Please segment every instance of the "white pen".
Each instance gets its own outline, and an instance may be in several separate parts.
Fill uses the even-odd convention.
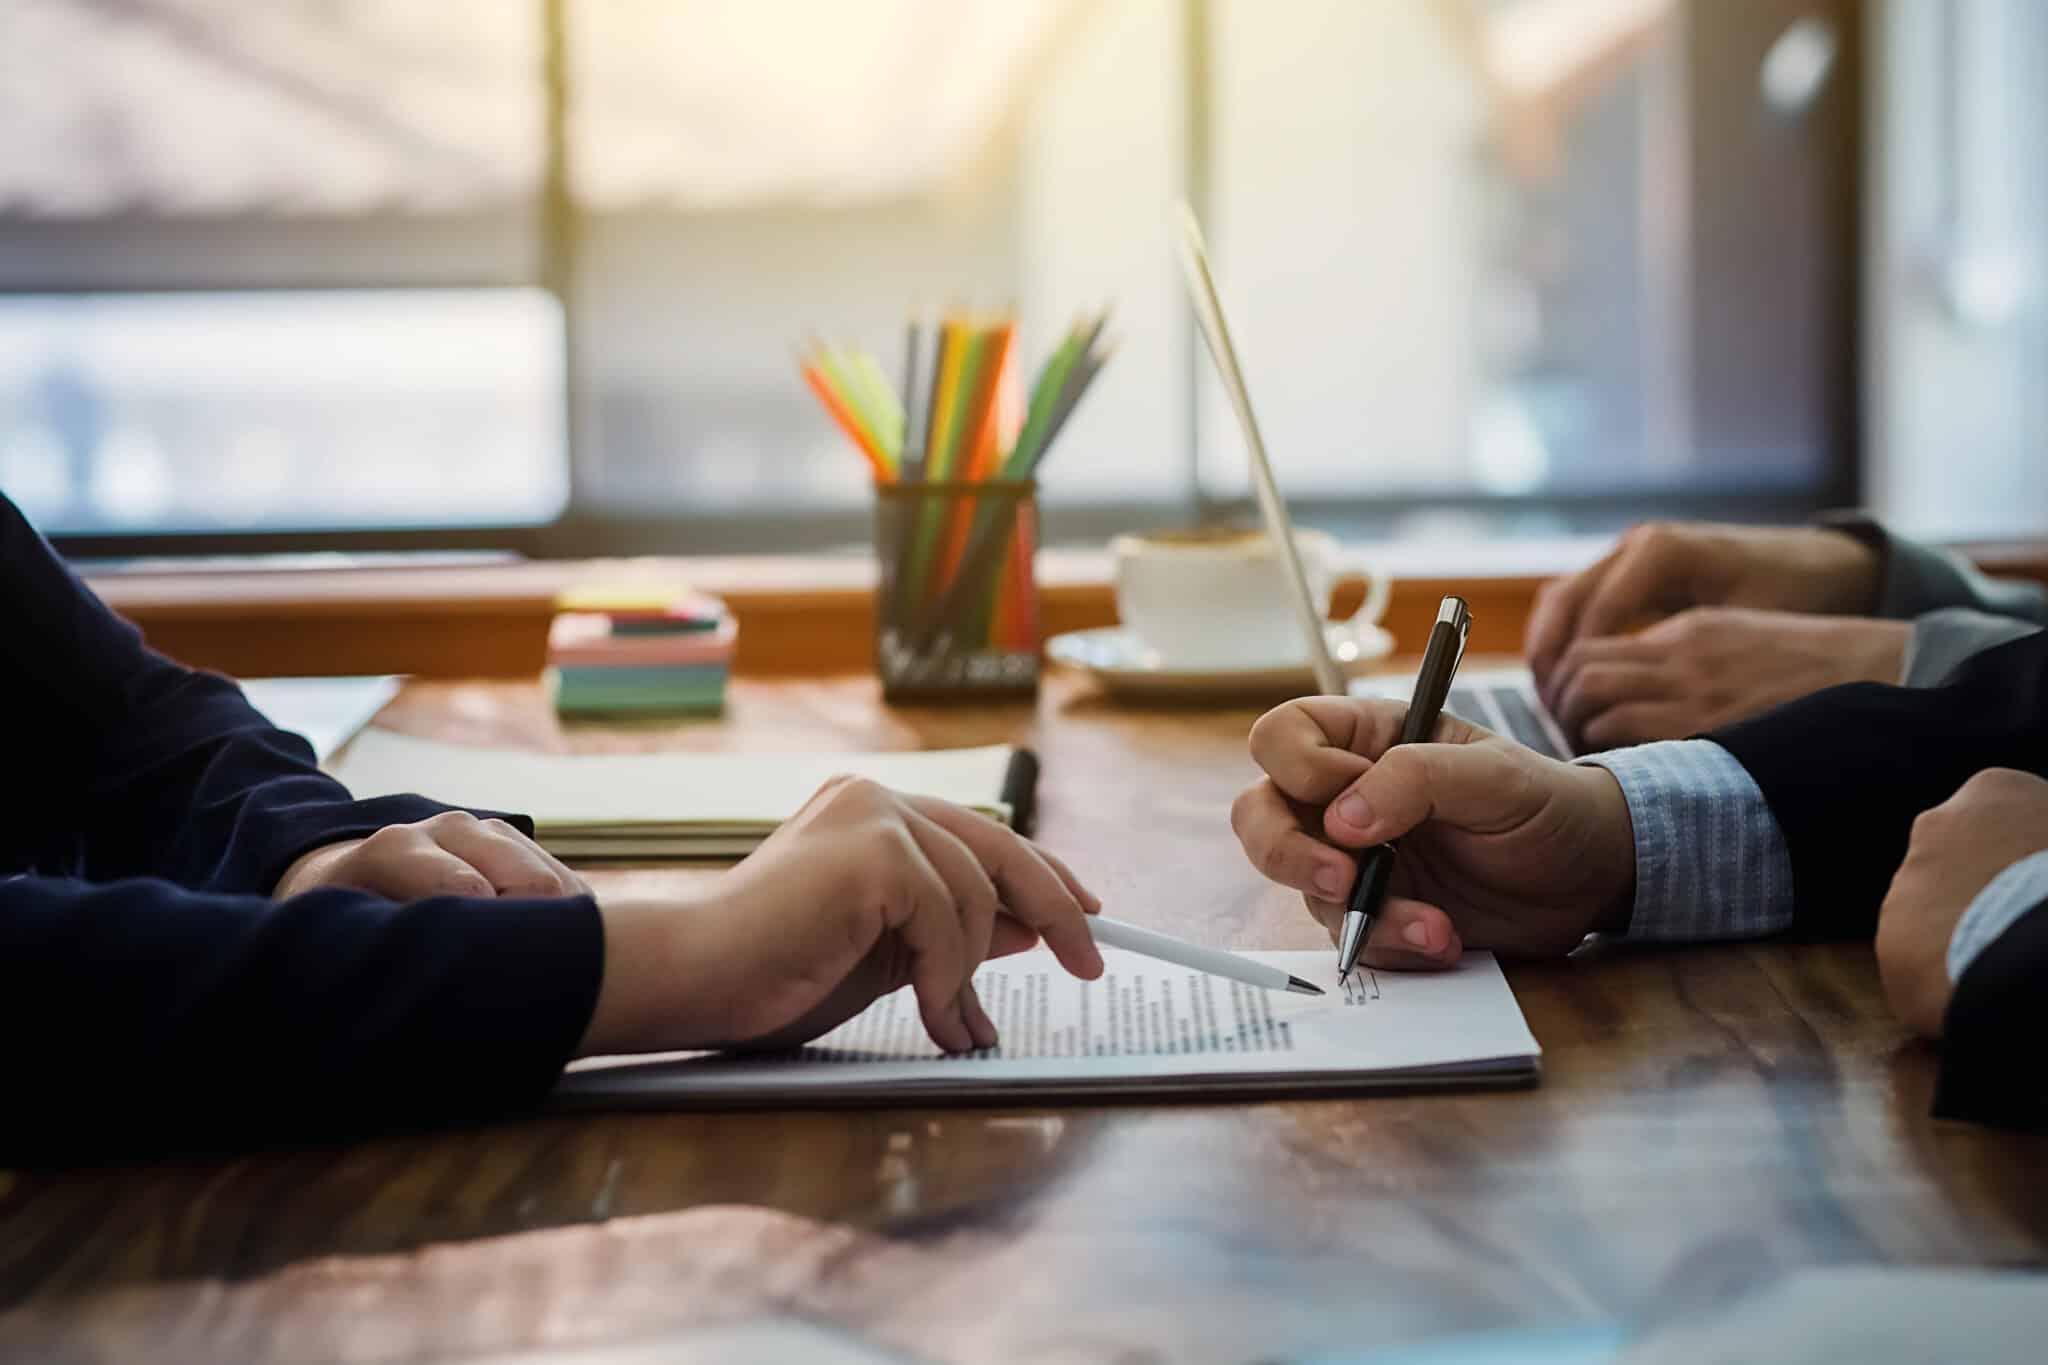
[[[1261,988],[1315,995],[1325,994],[1320,987],[1280,970],[1223,950],[1204,947],[1103,915],[1085,916],[1098,944],[1118,948]]]

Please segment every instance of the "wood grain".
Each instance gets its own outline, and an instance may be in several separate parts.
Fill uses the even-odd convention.
[[[112,575],[91,584],[118,611],[141,627],[153,646],[187,663],[243,677],[396,672],[430,678],[531,677],[543,668],[555,594],[574,585],[622,580],[688,584],[724,597],[741,623],[733,669],[742,676],[777,677],[841,674],[873,667],[873,566],[861,556],[548,562],[419,569]],[[1386,620],[1398,639],[1423,640],[1443,593],[1459,591],[1474,599],[1479,649],[1515,650],[1540,577],[1473,579],[1410,578],[1396,584]],[[1104,555],[1048,551],[1041,556],[1041,618],[1047,635],[1115,624],[1117,615]],[[1337,616],[1348,616],[1362,599],[1362,580],[1340,582],[1333,605]]]
[[[543,1117],[359,1145],[0,1178],[0,1358],[44,1361],[501,1359],[623,1362],[744,1358],[1237,1361],[1495,1327],[1581,1322],[1818,1262],[2039,1263],[2048,1247],[2048,1143],[1928,1119],[1935,1056],[1888,1018],[1866,944],[1774,944],[1662,951],[1606,947],[1508,973],[1545,1055],[1545,1083],[1533,1091],[1205,1106]],[[623,731],[561,728],[530,685],[414,683],[379,723],[452,738],[563,749],[871,747],[1028,740],[1043,750],[1042,833],[1123,916],[1224,945],[1305,948],[1325,942],[1303,913],[1246,867],[1227,828],[1227,803],[1252,772],[1241,743],[1254,711],[1126,711],[1074,679],[1056,675],[1037,704],[979,711],[882,709],[872,678],[739,684],[727,722]],[[711,872],[598,871],[600,886],[646,888]]]

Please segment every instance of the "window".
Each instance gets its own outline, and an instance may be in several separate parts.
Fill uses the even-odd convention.
[[[1877,38],[1890,81],[1876,133],[1882,170],[1873,209],[1872,495],[1881,512],[1908,533],[1959,538],[2038,536],[2048,529],[2048,260],[2048,158],[2042,150],[2048,123],[2048,8],[2034,0],[1954,0],[1951,4],[1887,6]]]
[[[566,508],[561,324],[556,300],[540,289],[9,296],[0,300],[0,484],[45,532],[107,533],[139,528],[188,532],[479,525],[497,527],[552,521]]]
[[[74,544],[499,543],[569,553],[797,548],[858,541],[868,524],[861,472],[794,375],[793,347],[813,330],[891,352],[910,308],[1015,307],[1032,356],[1080,309],[1111,301],[1118,351],[1045,469],[1052,537],[1246,511],[1241,451],[1189,326],[1172,249],[1170,207],[1185,194],[1203,211],[1270,447],[1307,520],[1358,531],[1547,530],[1676,505],[1796,512],[1843,494],[1853,469],[1858,6],[1854,0],[1289,0],[866,0],[855,6],[800,0],[269,0],[14,0],[0,12],[0,482]]]
[[[1253,0],[1220,0],[1215,9],[1211,230],[1280,477],[1292,491],[1363,505],[1420,500],[1467,507],[1466,525],[1562,523],[1572,498],[1668,506],[1730,493],[1791,505],[1837,493],[1851,450],[1854,138],[1849,5],[1680,3],[1676,0],[1436,0],[1433,4],[1295,3],[1283,25]],[[1204,479],[1219,497],[1244,489],[1243,461],[1220,397],[1212,394],[1202,417]]]

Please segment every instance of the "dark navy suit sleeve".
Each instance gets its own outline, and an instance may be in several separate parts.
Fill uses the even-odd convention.
[[[0,1030],[8,1040],[7,1120],[0,1122],[0,1161],[60,1163],[189,1148],[236,1149],[267,1142],[342,1138],[399,1126],[483,1117],[539,1102],[574,1049],[593,1009],[603,956],[602,922],[589,898],[484,901],[445,897],[402,905],[348,889],[322,889],[281,903],[138,878],[100,884],[31,875],[0,884]]]
[[[79,581],[3,495],[0,499],[0,723],[9,730],[0,796],[0,1034],[12,1054],[8,1120],[0,1123],[0,1155],[76,1156],[194,1142],[240,1144],[488,1113],[534,1101],[568,1057],[593,1010],[603,963],[602,921],[590,900],[434,900],[403,906],[366,894],[330,889],[276,904],[267,898],[284,870],[306,850],[447,809],[417,796],[358,802],[317,768],[304,740],[273,728],[230,681],[184,668],[155,653]]]
[[[1920,690],[1858,683],[1822,691],[1711,735],[1739,760],[1757,782],[1786,841],[1794,880],[1794,932],[1823,937],[1871,935],[1886,891],[1907,851],[1915,817],[1950,798],[1971,776],[1988,767],[2009,767],[2048,777],[2048,631],[1973,655],[1943,685]],[[1978,954],[1956,984],[1947,1015],[1937,1113],[2022,1126],[2048,1126],[2048,1075],[2040,1042],[2048,1025],[2048,908],[2024,917]]]
[[[2048,1037],[2048,993],[2041,988],[2048,979],[2048,901],[2019,918],[1974,958],[1956,983],[1944,1020],[1943,1058],[1935,1102],[1936,1115],[2036,1130],[2048,1130],[2048,1061],[2041,1042]]]
[[[448,808],[416,796],[357,803],[340,784],[320,772],[304,739],[271,726],[230,680],[183,667],[145,647],[135,628],[112,613],[79,581],[11,504],[0,497],[0,639],[9,660],[0,684],[0,722],[9,725],[35,779],[34,800],[0,842],[33,842],[34,865],[99,880],[152,875],[196,889],[268,893],[296,856],[319,845],[431,816]],[[26,795],[18,784],[8,797],[21,802]]]
[[[1941,686],[1917,690],[1862,682],[1826,689],[1708,735],[1732,754],[1756,780],[1785,839],[1793,867],[1795,932],[1817,937],[1869,936],[1891,879],[1905,856],[1914,818],[1951,797],[1973,775],[1988,767],[2009,767],[2048,777],[2048,631],[1978,653]]]

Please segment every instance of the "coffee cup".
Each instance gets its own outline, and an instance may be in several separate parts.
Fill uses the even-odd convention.
[[[1228,669],[1304,665],[1309,661],[1283,558],[1266,531],[1219,528],[1125,534],[1112,540],[1117,605],[1121,622],[1165,668]],[[1326,619],[1334,585],[1343,568],[1335,539],[1317,530],[1295,530],[1293,540],[1318,620]],[[1369,573],[1365,603],[1343,626],[1359,634],[1376,625],[1387,605],[1391,585],[1383,574]]]

